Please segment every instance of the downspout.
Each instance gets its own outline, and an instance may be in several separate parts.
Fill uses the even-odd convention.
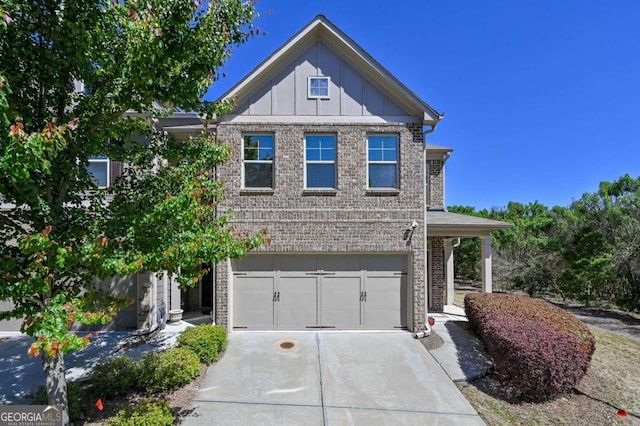
[[[422,205],[423,219],[423,256],[424,266],[423,271],[424,299],[424,309],[425,313],[424,322],[425,330],[419,332],[413,333],[413,338],[423,338],[430,335],[432,330],[428,322],[428,302],[429,298],[428,285],[428,248],[427,239],[428,235],[427,228],[427,178],[426,174],[427,156],[427,149],[426,136],[434,132],[439,121],[431,125],[431,128],[424,131],[423,134],[423,154],[422,165],[424,172],[424,178],[422,183],[423,189]]]

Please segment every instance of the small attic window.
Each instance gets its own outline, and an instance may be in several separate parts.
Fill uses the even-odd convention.
[[[308,98],[313,99],[321,99],[330,97],[329,91],[330,83],[330,77],[313,77],[309,76],[308,79]]]

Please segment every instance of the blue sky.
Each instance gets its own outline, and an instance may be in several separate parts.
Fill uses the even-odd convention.
[[[446,205],[473,205],[477,209],[506,206],[509,201],[527,202],[538,201],[549,206],[566,206],[586,192],[596,192],[599,182],[614,180],[627,172],[636,178],[640,173],[640,0],[593,0],[446,1],[418,0],[393,2],[373,0],[261,0],[256,4],[261,16],[254,24],[267,33],[236,49],[224,70],[227,76],[212,87],[206,98],[216,99],[318,14],[324,14],[420,97],[445,116],[435,133],[429,136],[428,142],[455,148],[446,168]]]

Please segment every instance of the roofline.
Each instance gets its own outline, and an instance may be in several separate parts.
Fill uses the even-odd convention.
[[[459,213],[454,213],[439,209],[433,210],[427,209],[427,221],[428,233],[430,236],[449,237],[469,237],[488,236],[493,231],[511,228],[514,224],[493,219],[482,218],[477,216],[467,215]],[[483,222],[481,223],[435,223],[428,220],[429,212],[438,213],[449,213],[450,215],[474,218]],[[432,220],[437,219],[432,217]]]
[[[491,225],[481,224],[466,224],[462,225],[448,224],[437,224],[427,223],[428,231],[428,236],[451,237],[473,237],[488,236],[493,231],[511,228],[512,224],[507,223]]]
[[[377,72],[380,79],[390,83],[394,88],[405,96],[410,102],[423,111],[422,124],[434,126],[444,117],[401,82],[357,43],[323,15],[319,14],[300,30],[281,45],[270,55],[244,76],[241,80],[219,97],[218,101],[234,97],[242,90],[250,86],[251,82],[271,66],[278,62],[289,49],[304,39],[310,34],[323,28],[342,42],[342,45],[347,47],[352,51],[356,53],[359,58]]]
[[[427,152],[445,152],[449,153],[454,151],[454,149],[450,147],[439,146],[426,143],[426,148]]]
[[[450,226],[439,228],[433,229],[436,228],[432,225],[428,225],[428,237],[444,237],[459,238],[457,237],[465,238],[489,236],[492,231],[496,231],[497,229],[484,228],[463,227],[454,227]]]

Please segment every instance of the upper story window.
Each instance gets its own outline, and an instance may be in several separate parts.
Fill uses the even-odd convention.
[[[89,160],[89,164],[87,170],[92,176],[94,183],[100,188],[107,188],[109,185],[111,180],[110,171],[110,162],[107,156],[101,155],[100,156],[90,157]]]
[[[252,134],[243,136],[243,148],[242,152],[243,170],[243,188],[273,188],[273,180],[274,142],[274,136],[267,134]]]
[[[336,189],[336,135],[306,135],[305,142],[305,188],[315,188]]]
[[[398,189],[398,137],[395,135],[369,135],[367,142],[367,154],[368,188],[385,188]]]
[[[308,77],[308,98],[315,99],[325,99],[330,97],[330,77]]]

